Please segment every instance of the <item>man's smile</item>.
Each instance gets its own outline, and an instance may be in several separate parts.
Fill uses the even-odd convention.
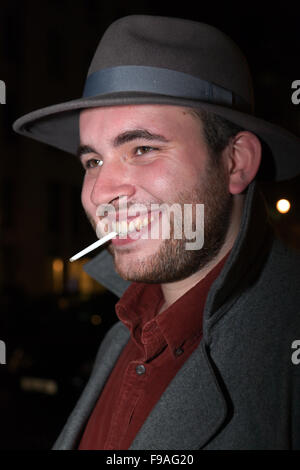
[[[112,244],[116,245],[116,246],[129,243],[137,240],[143,237],[147,239],[152,238],[150,231],[151,229],[151,225],[155,220],[159,220],[162,211],[151,211],[138,216],[133,216],[125,218],[120,215],[122,214],[116,214],[116,217],[112,220],[106,218],[99,221],[96,230],[98,237],[100,238],[104,235],[113,231],[119,235],[112,239]]]

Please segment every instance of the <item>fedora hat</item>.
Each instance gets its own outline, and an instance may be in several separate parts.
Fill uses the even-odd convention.
[[[252,82],[247,61],[235,43],[224,33],[212,26],[202,23],[179,18],[143,15],[131,15],[119,19],[111,24],[102,37],[89,67],[82,96],[73,100],[43,108],[29,113],[14,122],[13,129],[18,133],[76,155],[79,143],[79,112],[85,108],[127,105],[152,104],[161,104],[200,108],[218,115],[256,134],[261,140],[265,149],[261,165],[266,167],[269,179],[280,180],[288,179],[298,175],[300,168],[300,139],[278,126],[255,117]]]

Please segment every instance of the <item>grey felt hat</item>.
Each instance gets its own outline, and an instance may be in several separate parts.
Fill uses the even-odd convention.
[[[280,180],[292,178],[300,172],[300,139],[283,129],[254,116],[254,101],[251,77],[246,59],[233,41],[218,29],[209,25],[184,19],[142,15],[131,15],[119,19],[110,25],[104,34],[98,46],[89,68],[82,97],[34,111],[18,119],[13,125],[13,129],[19,133],[76,155],[79,142],[79,114],[81,109],[102,106],[153,104],[179,105],[200,108],[213,112],[254,133],[262,140],[265,150],[262,163],[271,179]],[[74,63],[74,73],[82,73]]]

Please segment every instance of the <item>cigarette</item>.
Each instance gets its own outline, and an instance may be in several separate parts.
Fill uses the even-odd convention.
[[[95,242],[84,249],[69,259],[70,262],[72,262],[80,258],[91,251],[99,247],[106,242],[110,240],[117,235],[117,234],[118,233],[113,231]]]

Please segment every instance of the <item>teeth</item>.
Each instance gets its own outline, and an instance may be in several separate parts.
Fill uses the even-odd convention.
[[[133,220],[132,222],[131,220],[128,226],[128,232],[130,232],[134,231],[135,227]]]
[[[141,220],[140,219],[136,219],[138,220],[134,221],[135,228],[138,230],[140,229],[141,225]]]
[[[114,231],[121,235],[125,235],[126,234],[134,231],[135,230],[139,230],[149,224],[149,221],[148,217],[144,217],[144,219],[137,219],[128,223],[125,221],[120,222],[112,221],[111,225],[112,229],[112,231]],[[150,221],[151,223],[154,219],[155,218],[151,215]]]
[[[120,224],[120,230],[122,233],[126,233],[127,231],[127,227],[128,229],[126,221],[122,221]]]

